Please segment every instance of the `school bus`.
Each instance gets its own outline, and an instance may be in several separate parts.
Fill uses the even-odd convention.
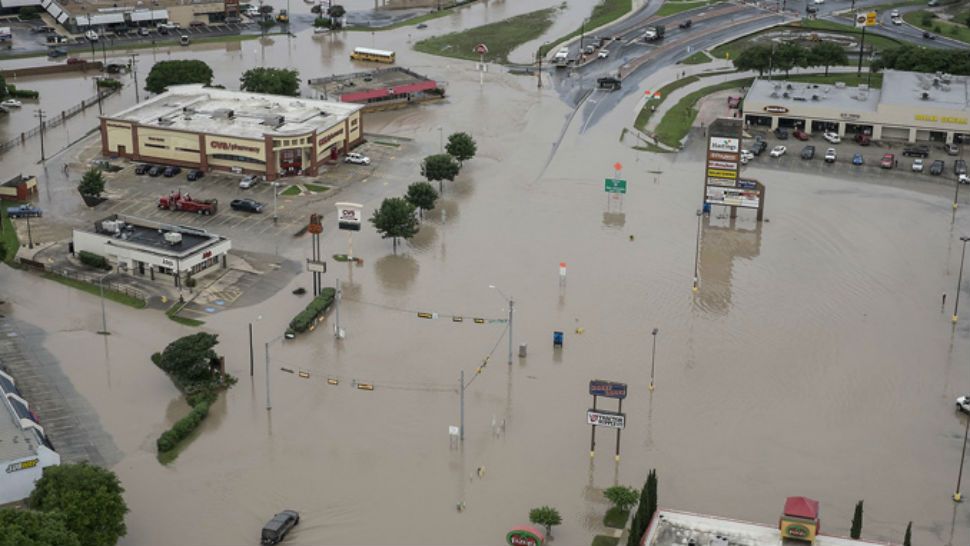
[[[395,62],[395,53],[392,51],[380,50],[360,47],[356,47],[350,56],[352,60],[378,62],[392,64]]]

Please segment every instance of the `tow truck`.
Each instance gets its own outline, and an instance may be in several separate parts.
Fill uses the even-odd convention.
[[[188,193],[182,194],[180,190],[171,193],[167,196],[163,196],[159,199],[158,206],[159,209],[167,209],[173,211],[193,212],[202,215],[211,215],[217,213],[218,201],[215,199],[197,200],[192,198]]]

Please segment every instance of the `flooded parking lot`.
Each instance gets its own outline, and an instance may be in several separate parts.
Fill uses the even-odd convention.
[[[853,503],[866,499],[865,538],[900,541],[906,522],[913,520],[915,543],[964,545],[970,538],[968,512],[951,501],[964,429],[951,401],[967,388],[970,322],[949,323],[960,253],[959,236],[970,232],[964,206],[952,214],[952,187],[886,182],[876,174],[853,178],[748,166],[747,173],[767,185],[767,221],[759,226],[744,213],[733,224],[717,210],[700,224],[700,292],[690,292],[703,166],[696,146],[677,156],[636,152],[617,144],[618,134],[632,120],[633,95],[583,132],[568,124],[570,111],[551,90],[535,90],[535,80],[489,73],[484,88],[467,64],[404,52],[409,64],[450,81],[448,102],[367,117],[367,130],[416,139],[407,159],[387,174],[343,189],[340,198],[365,204],[365,213],[420,178],[416,160],[439,149],[438,128],[474,134],[480,149],[425,219],[420,234],[396,253],[368,226],[353,237],[354,253],[366,260],[362,268],[331,262],[326,282],[340,278],[345,287],[339,342],[330,334],[334,315],[321,328],[294,341],[279,340],[286,324],[307,302],[290,292],[311,282],[303,273],[263,304],[226,310],[207,322],[239,383],[217,402],[201,431],[172,464],[160,466],[153,451],[156,435],[188,410],[169,381],[148,360],[148,354],[194,329],[173,323],[160,314],[109,306],[110,337],[97,336],[101,309],[92,297],[5,267],[0,274],[16,319],[43,327],[47,336],[28,338],[56,357],[79,392],[88,399],[124,456],[114,468],[125,485],[129,507],[127,545],[252,543],[265,520],[284,507],[301,511],[301,524],[288,540],[293,544],[496,544],[537,505],[555,505],[564,517],[555,542],[585,545],[608,507],[600,492],[615,482],[640,487],[649,468],[658,468],[661,506],[771,523],[788,494],[819,498],[826,532],[846,535]],[[597,457],[589,458],[587,382],[594,378],[627,382],[630,388],[619,464],[612,461],[613,434],[600,433]],[[514,343],[529,343],[528,357],[506,364],[504,323],[417,319],[416,311],[501,320],[508,305],[491,284],[515,299]],[[248,231],[240,225],[240,246],[278,245],[280,254],[299,261],[308,253],[310,240],[271,230]],[[469,379],[487,362],[466,393],[464,447],[449,442],[447,426],[459,424],[459,372]],[[622,202],[608,200],[602,185],[619,161],[630,187]],[[345,251],[347,239],[325,218],[324,255]],[[648,392],[651,335],[659,327],[655,391]],[[272,410],[266,411],[264,348],[269,343]],[[255,322],[255,377],[249,377],[248,323]],[[243,60],[230,59],[215,68],[222,78]],[[552,331],[565,331],[564,349],[552,350]],[[560,283],[559,262],[567,263],[566,283]],[[374,391],[355,390],[355,382],[372,383]],[[281,369],[306,370],[307,379]]]

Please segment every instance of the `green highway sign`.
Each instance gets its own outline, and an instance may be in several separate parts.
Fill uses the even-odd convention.
[[[627,189],[627,181],[620,179],[606,178],[604,188],[605,192],[610,193],[616,193],[625,194]]]

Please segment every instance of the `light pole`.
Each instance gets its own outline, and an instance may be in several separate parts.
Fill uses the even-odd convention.
[[[254,358],[253,335],[253,323],[252,321],[248,323],[249,343],[249,349],[250,371],[250,376],[253,377],[254,375]],[[262,319],[261,315],[257,315],[256,322]]]
[[[510,367],[512,365],[513,343],[513,317],[514,301],[511,297],[507,296],[495,285],[489,285],[489,288],[496,290],[508,303],[508,360],[507,362]]]
[[[273,216],[273,220],[274,224],[278,222],[277,207],[277,199],[279,183],[274,181],[272,185],[274,189],[273,192],[274,201]]]
[[[284,337],[283,335],[279,335],[267,341],[266,341],[264,346],[265,350],[266,397],[266,410],[271,411],[270,382],[270,344]]]
[[[443,142],[443,129],[442,127],[438,127],[439,135],[439,153],[444,153]]]
[[[103,284],[104,280],[107,275],[103,275],[99,278],[100,296],[101,301],[102,323],[102,329],[96,333],[100,335],[108,335],[111,333],[107,330],[106,321],[106,315],[104,299],[104,288]]]
[[[954,199],[952,207],[954,209],[958,208],[958,198],[960,186],[960,181],[959,177],[958,177],[955,184],[955,192]]]
[[[538,50],[537,57],[538,64],[537,79],[537,88],[542,88],[542,80],[541,76],[542,72],[543,46],[544,47],[549,43],[545,43],[540,45]]]
[[[956,293],[954,311],[952,317],[952,322],[955,323],[958,321],[958,310],[960,295],[960,291],[962,283],[962,275],[963,271],[966,247],[967,242],[970,241],[970,237],[965,236],[961,236],[960,239],[962,243],[961,259],[958,277],[958,283]]]
[[[965,428],[965,432],[961,457],[958,475],[958,479],[955,492],[952,498],[956,502],[962,502],[962,496],[960,490],[962,478],[962,474],[967,445],[968,435],[970,432],[970,415],[965,418],[966,423]]]
[[[697,228],[695,242],[695,253],[694,268],[692,292],[696,293],[699,289],[699,247],[701,227],[702,212],[700,208],[696,210],[697,222]]]
[[[656,344],[657,336],[659,332],[659,328],[654,328],[652,331],[653,343],[652,350],[650,379],[649,390],[652,391],[654,390],[654,380],[655,362]]]

